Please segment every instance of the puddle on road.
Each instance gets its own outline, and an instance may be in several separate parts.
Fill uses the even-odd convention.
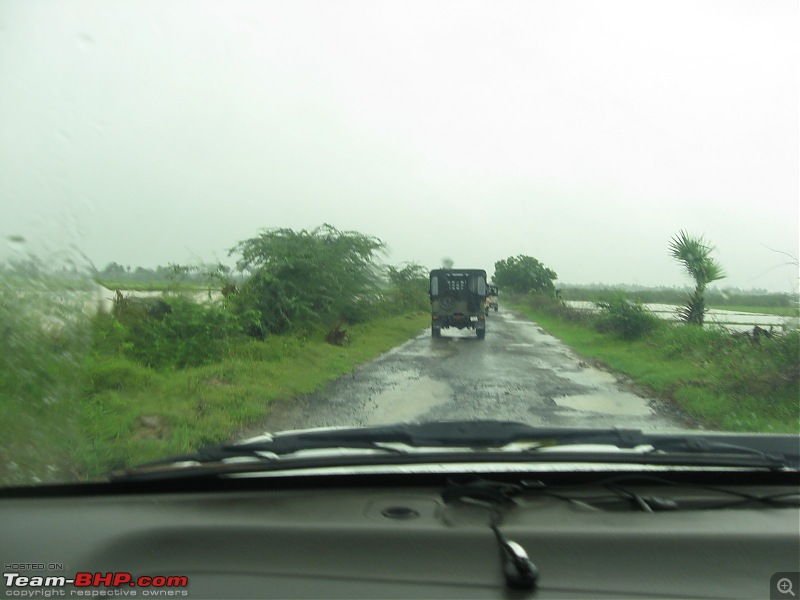
[[[534,355],[528,360],[531,367],[540,367],[544,370],[554,372],[559,379],[563,380],[568,391],[572,383],[580,388],[573,391],[581,392],[574,395],[550,396],[558,409],[552,414],[574,420],[579,417],[576,412],[585,413],[584,419],[598,419],[604,417],[650,417],[654,414],[647,399],[619,389],[617,375],[594,367],[586,363],[567,346],[536,324],[529,321],[509,318],[505,321],[516,325],[525,342],[508,344],[509,347],[527,350],[545,349],[544,360]]]
[[[453,396],[453,390],[447,383],[424,377],[412,381],[404,387],[397,387],[382,392],[371,399],[376,405],[375,410],[368,420],[368,425],[374,425],[409,421],[427,413],[430,409],[447,402]]]
[[[610,415],[643,416],[651,415],[652,411],[647,400],[627,392],[615,391],[592,394],[557,397],[551,398],[559,407],[570,408],[578,411],[600,413]]]
[[[616,378],[614,374],[604,371],[599,370],[595,368],[588,367],[578,371],[569,371],[561,370],[557,371],[559,376],[572,382],[581,385],[589,387],[601,387],[616,383]]]

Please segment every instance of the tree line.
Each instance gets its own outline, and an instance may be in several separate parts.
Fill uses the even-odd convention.
[[[306,335],[320,330],[331,343],[341,344],[347,341],[347,327],[373,318],[427,309],[428,270],[418,264],[384,265],[380,259],[385,255],[385,244],[378,238],[353,231],[343,231],[327,224],[310,230],[279,228],[265,229],[231,248],[228,255],[235,260],[235,267],[170,267],[170,272],[213,280],[222,293],[221,302],[201,304],[174,293],[157,298],[137,298],[118,294],[112,314],[104,317],[101,337],[123,353],[149,366],[182,367],[219,360],[239,338],[262,340],[271,335],[292,334]]]
[[[668,243],[668,253],[683,269],[693,282],[693,287],[689,291],[641,290],[636,292],[637,302],[633,303],[670,301],[682,303],[679,313],[684,324],[703,326],[708,304],[729,304],[734,303],[776,306],[797,306],[797,298],[787,294],[755,295],[739,295],[735,297],[717,291],[709,292],[709,284],[724,279],[726,275],[721,265],[712,254],[714,248],[702,235],[692,235],[681,229]],[[512,292],[557,297],[561,298],[561,291],[555,288],[556,273],[531,256],[519,255],[496,262],[493,281],[498,287]],[[613,306],[622,311],[620,290],[607,290],[602,294],[572,289],[569,298],[599,301],[600,308]],[[644,314],[637,307],[635,314]]]
[[[386,245],[381,239],[355,231],[342,231],[327,223],[311,230],[283,228],[264,229],[255,236],[240,242],[228,251],[236,266],[217,265],[194,267],[171,264],[154,270],[139,267],[133,269],[111,262],[97,275],[116,280],[150,280],[163,279],[216,282],[225,296],[224,309],[249,336],[263,339],[266,335],[284,333],[320,325],[336,329],[345,324],[361,322],[388,310],[427,309],[427,268],[415,263],[392,266],[383,264],[380,259],[386,255]],[[681,316],[686,323],[702,326],[706,310],[706,291],[709,284],[725,277],[723,269],[712,255],[713,247],[702,237],[681,231],[669,241],[668,252],[694,281],[694,288],[682,298]],[[502,289],[510,292],[558,297],[560,293],[556,288],[557,273],[533,257],[521,254],[495,262],[493,283]]]

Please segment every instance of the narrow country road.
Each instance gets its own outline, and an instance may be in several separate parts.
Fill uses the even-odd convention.
[[[522,316],[502,308],[488,317],[486,340],[479,340],[471,330],[444,329],[442,339],[432,339],[429,330],[421,331],[418,336],[330,384],[322,391],[274,406],[263,424],[251,433],[326,426],[364,426],[409,421],[496,419],[524,422],[535,426],[614,427],[653,429],[682,429],[680,413],[664,403],[636,395],[616,376],[586,364],[568,347]]]

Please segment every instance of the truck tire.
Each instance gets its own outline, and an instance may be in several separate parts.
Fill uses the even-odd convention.
[[[440,338],[441,336],[441,328],[439,327],[432,326],[431,328],[431,332],[432,338]]]
[[[485,328],[480,328],[476,330],[476,331],[478,339],[484,339],[485,337],[485,332],[486,332]]]

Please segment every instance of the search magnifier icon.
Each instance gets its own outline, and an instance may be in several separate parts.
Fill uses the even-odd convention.
[[[792,586],[793,588],[792,582],[789,578],[785,578],[785,577],[778,580],[776,584],[776,587],[779,593],[784,594],[788,594],[792,596],[792,597],[796,597],[796,595],[793,591]]]

